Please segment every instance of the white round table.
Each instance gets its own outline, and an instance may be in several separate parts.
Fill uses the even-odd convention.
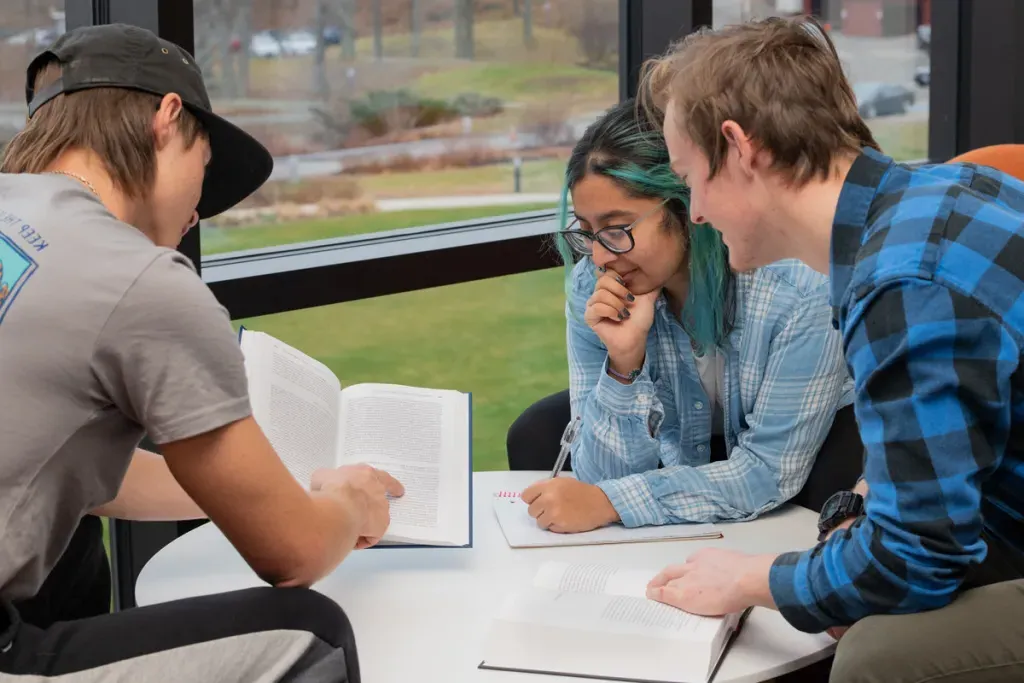
[[[391,548],[356,551],[313,588],[338,602],[354,626],[363,680],[372,683],[419,681],[458,683],[564,683],[566,678],[478,669],[484,640],[492,618],[510,592],[529,586],[540,563],[549,560],[607,563],[622,567],[657,571],[701,548],[713,546],[759,553],[774,553],[813,546],[816,536],[815,513],[790,505],[752,522],[720,525],[724,538],[718,539],[512,550],[506,542],[492,510],[492,493],[499,490],[520,490],[547,474],[540,472],[486,472],[474,474],[474,547],[465,549],[439,548]],[[136,588],[136,600],[142,605],[263,585],[214,524],[207,524],[188,532],[161,550],[142,570]],[[776,611],[755,607],[721,665],[714,683],[756,683],[789,673],[830,656],[836,644],[827,634],[805,634],[791,627]]]

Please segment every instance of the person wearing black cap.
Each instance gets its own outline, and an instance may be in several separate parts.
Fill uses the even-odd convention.
[[[271,174],[272,157],[255,139],[213,113],[199,69],[186,51],[142,29],[119,24],[71,30],[29,64],[26,91],[30,119],[4,153],[0,176],[0,408],[0,672],[63,680],[358,681],[359,666],[350,624],[337,604],[309,588],[354,550],[374,544],[389,526],[388,496],[403,494],[401,483],[367,465],[318,471],[310,493],[290,475],[252,417],[243,358],[226,312],[175,246],[197,221],[224,211],[254,192]],[[82,542],[76,533],[93,515],[145,520],[210,518],[269,586],[95,616],[72,618],[65,592],[46,583],[57,564],[70,577]],[[160,447],[162,457],[137,448],[144,435]]]

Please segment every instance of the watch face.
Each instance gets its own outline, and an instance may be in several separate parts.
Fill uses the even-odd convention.
[[[845,501],[845,492],[837,492],[828,499],[823,506],[819,518],[819,525],[828,525],[838,518],[843,517],[843,504]]]
[[[823,506],[821,512],[821,517],[826,519],[830,518],[839,512],[840,504],[840,496],[831,496]]]

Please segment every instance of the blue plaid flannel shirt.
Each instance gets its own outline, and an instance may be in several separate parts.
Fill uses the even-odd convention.
[[[660,296],[657,302],[642,372],[630,386],[621,384],[607,374],[607,350],[582,318],[597,279],[592,262],[584,258],[575,267],[566,312],[572,415],[583,415],[581,433],[572,450],[572,469],[580,480],[598,485],[608,496],[625,526],[751,519],[782,504],[801,490],[838,409],[852,402],[852,386],[842,354],[841,337],[832,327],[827,279],[796,261],[784,261],[736,277],[736,323],[724,346],[724,376],[719,390],[723,398],[723,430],[729,459],[711,463],[712,404],[700,381],[688,336]]]
[[[941,607],[952,600],[970,564],[982,561],[987,552],[982,530],[1021,550],[1024,543],[1024,313],[1024,183],[989,168],[963,164],[934,165],[912,170],[872,150],[865,150],[850,170],[839,199],[832,235],[832,297],[856,391],[855,410],[866,451],[864,478],[869,488],[864,517],[809,551],[780,555],[770,573],[770,588],[778,609],[796,628],[811,632],[848,624],[874,613],[910,613]]]

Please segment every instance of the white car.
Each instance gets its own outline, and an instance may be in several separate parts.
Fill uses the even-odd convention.
[[[285,54],[290,55],[306,55],[310,54],[316,50],[317,42],[316,37],[312,32],[300,30],[287,33],[281,40],[281,46]]]
[[[252,36],[250,44],[250,53],[257,58],[276,58],[281,56],[282,52],[282,46],[274,37],[266,33],[257,33]]]

